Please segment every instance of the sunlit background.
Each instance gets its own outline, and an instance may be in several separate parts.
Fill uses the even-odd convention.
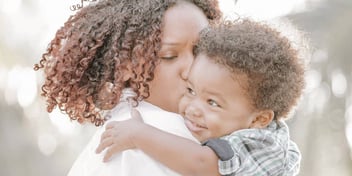
[[[34,176],[48,175],[57,176],[65,175],[78,155],[96,128],[92,125],[82,126],[69,121],[67,117],[58,111],[48,114],[45,109],[45,103],[39,95],[39,86],[42,81],[42,72],[34,72],[32,67],[39,59],[57,30],[70,15],[74,13],[69,9],[73,4],[80,4],[81,0],[0,0],[0,148],[0,175],[13,176],[21,175]],[[303,155],[301,171],[300,176],[352,176],[352,82],[352,0],[220,0],[221,7],[228,17],[245,16],[254,18],[258,20],[281,21],[288,21],[309,38],[310,48],[309,70],[307,72],[307,79],[308,85],[301,103],[292,119],[288,121],[292,138],[298,143]]]

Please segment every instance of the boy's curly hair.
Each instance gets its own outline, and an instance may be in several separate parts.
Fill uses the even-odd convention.
[[[248,81],[243,85],[254,107],[259,110],[270,109],[274,111],[275,119],[286,118],[290,111],[297,103],[302,93],[305,83],[304,77],[305,65],[302,58],[299,57],[298,50],[293,47],[290,41],[268,25],[246,19],[240,19],[233,22],[225,22],[213,27],[205,29],[201,32],[199,41],[194,50],[195,54],[204,54],[216,62],[225,66],[232,72],[236,74],[241,74],[245,75]]]
[[[162,20],[166,10],[176,4],[180,0],[102,0],[97,3],[84,7],[74,15],[70,16],[63,26],[56,33],[55,37],[50,43],[39,64],[35,64],[34,69],[44,68],[45,82],[41,87],[42,94],[46,99],[48,113],[56,107],[69,115],[70,119],[81,122],[89,120],[97,126],[103,124],[106,119],[100,115],[101,110],[110,109],[118,103],[123,88],[130,87],[137,93],[135,100],[149,97],[149,88],[148,84],[154,77],[154,69],[159,60],[157,54],[161,44]],[[221,15],[216,0],[187,0],[201,8],[209,20],[217,20]],[[123,79],[129,69],[133,71],[133,77],[127,81]],[[108,97],[103,95],[107,87],[110,92]]]

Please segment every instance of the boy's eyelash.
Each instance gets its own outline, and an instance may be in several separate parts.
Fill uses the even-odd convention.
[[[208,99],[207,101],[210,106],[217,107],[221,108],[223,106],[219,106],[221,105],[216,101],[212,99]],[[188,87],[186,88],[187,90],[187,94],[190,94],[191,96],[195,96],[195,93],[192,88]]]
[[[221,107],[217,102],[211,99],[208,100],[209,105],[217,107]],[[212,102],[216,104],[217,105],[212,105]]]
[[[195,95],[194,91],[190,88],[188,86],[187,88],[187,93],[192,94],[190,95]]]

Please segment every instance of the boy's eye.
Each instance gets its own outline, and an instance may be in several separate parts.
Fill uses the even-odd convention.
[[[209,101],[208,99],[208,104],[214,107],[221,107],[217,102],[211,99]]]
[[[190,95],[195,95],[195,92],[193,91],[194,90],[188,87],[187,88],[187,93],[192,94]]]

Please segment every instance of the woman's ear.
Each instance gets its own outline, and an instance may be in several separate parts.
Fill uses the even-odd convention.
[[[125,71],[122,73],[124,74],[123,77],[123,81],[126,82],[127,81],[133,77],[133,71],[131,67],[133,67],[131,65],[127,65],[127,67]]]
[[[265,128],[271,123],[274,118],[274,112],[271,110],[261,110],[263,111],[256,112],[252,122],[250,126],[250,128]]]

